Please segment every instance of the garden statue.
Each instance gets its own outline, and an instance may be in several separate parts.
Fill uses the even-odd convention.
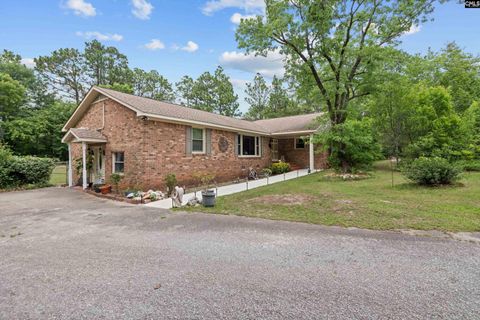
[[[173,195],[172,196],[172,197],[174,204],[175,207],[181,207],[183,200],[183,196],[185,192],[185,188],[183,187],[181,187],[175,186]]]

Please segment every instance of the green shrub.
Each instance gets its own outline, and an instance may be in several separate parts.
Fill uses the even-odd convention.
[[[372,167],[373,162],[382,158],[381,147],[374,135],[372,127],[372,120],[365,118],[361,120],[349,120],[341,124],[336,125],[315,135],[313,141],[314,143],[318,143],[323,147],[324,151],[329,151],[330,153],[328,160],[330,166],[337,171],[346,173],[349,172],[354,173],[360,170],[368,170]],[[325,123],[323,126],[327,126]]]
[[[458,161],[457,164],[462,167],[464,171],[479,171],[480,173],[480,160],[465,160],[461,161]]]
[[[123,176],[118,173],[113,173],[110,175],[110,179],[112,183],[115,187],[115,191],[118,195],[119,191],[119,184],[120,182],[123,178]]]
[[[403,174],[409,179],[420,185],[439,185],[450,184],[457,180],[460,177],[461,169],[458,165],[452,164],[446,159],[438,157],[420,157],[405,165],[402,169]]]
[[[266,177],[268,177],[272,175],[272,170],[269,168],[266,168],[262,169],[262,174]]]
[[[271,170],[273,174],[280,174],[285,173],[290,171],[290,164],[285,162],[276,162],[278,163],[273,163],[271,167]]]
[[[12,154],[10,150],[4,146],[0,144],[0,188],[5,188],[10,186],[13,185],[13,180],[10,174],[11,172],[11,167],[10,167],[12,160]]]
[[[167,174],[164,180],[167,187],[167,195],[169,195],[170,196],[172,194],[175,187],[177,183],[177,180],[175,174],[170,173],[172,174]]]
[[[49,158],[42,158],[30,156],[26,156],[22,157],[18,156],[13,156],[12,161],[10,165],[11,170],[10,174],[13,179],[15,184],[21,185],[28,184],[44,184],[48,182],[55,165],[54,161]]]

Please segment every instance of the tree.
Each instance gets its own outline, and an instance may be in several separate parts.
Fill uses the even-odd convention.
[[[428,14],[433,11],[433,0],[403,1],[371,0],[266,0],[266,12],[265,17],[258,16],[254,19],[243,19],[237,29],[236,37],[239,47],[255,53],[264,55],[269,51],[280,51],[287,60],[287,71],[297,77],[311,77],[319,91],[327,108],[332,126],[344,123],[347,119],[349,102],[370,93],[364,76],[373,66],[379,48],[395,44],[397,39],[413,26],[425,21]],[[340,157],[345,153],[339,152]],[[346,166],[348,161],[343,161]]]
[[[94,40],[85,43],[84,56],[85,60],[86,72],[90,78],[90,85],[112,85],[115,83],[127,83],[129,74],[128,61],[127,57],[119,52],[117,48],[111,46],[107,47],[102,44],[98,40]]]
[[[191,106],[196,105],[196,100],[193,94],[193,89],[195,84],[195,80],[189,76],[183,76],[180,81],[175,84],[176,88],[176,94],[178,101],[179,99],[180,104],[187,106]]]
[[[133,91],[135,95],[149,98],[154,99],[161,101],[174,102],[175,96],[172,85],[166,78],[159,74],[156,70],[152,70],[148,72],[138,68],[134,68],[132,72],[132,80]]]
[[[115,83],[112,85],[98,85],[102,88],[110,89],[121,92],[130,94],[134,94],[133,89],[130,84],[123,84]]]
[[[288,93],[283,86],[283,80],[275,76],[274,75],[272,82],[269,100],[267,105],[269,106],[268,111],[267,117],[270,118],[285,116],[292,114],[296,114],[295,110],[293,112],[289,109],[292,109],[293,102]]]
[[[261,74],[257,73],[254,78],[253,83],[247,83],[245,93],[247,96],[244,100],[250,105],[249,109],[245,115],[245,117],[251,120],[257,120],[266,118],[265,114],[268,107],[269,98],[270,94],[270,89]]]
[[[323,146],[325,150],[330,149],[329,164],[334,168],[339,171],[347,172],[346,168],[350,171],[366,169],[370,169],[373,162],[381,158],[381,146],[375,139],[373,132],[371,119],[365,118],[358,120],[348,120],[342,124],[331,127],[314,137],[314,143],[319,143]],[[348,166],[346,166],[339,159],[347,162]],[[343,145],[343,148],[339,148],[338,145]],[[344,153],[341,155],[338,153]]]
[[[50,87],[53,90],[68,98],[72,99],[78,104],[85,93],[87,84],[86,66],[84,56],[77,49],[69,48],[54,50],[49,56],[41,56],[34,59],[36,65],[35,69],[39,75]]]
[[[436,66],[438,71],[437,77],[439,84],[449,89],[449,91],[452,97],[455,110],[460,113],[464,112],[471,105],[473,101],[480,99],[480,58],[464,52],[455,42],[448,44],[434,60]]]
[[[217,67],[213,75],[209,72],[204,72],[195,81],[191,77],[185,76],[176,84],[179,97],[181,103],[189,107],[232,117],[240,115],[238,100],[238,96],[234,93],[233,86],[228,76],[223,72],[223,68]]]
[[[58,101],[50,106],[37,110],[28,116],[14,119],[4,124],[5,128],[5,140],[7,143],[16,154],[27,155],[47,156],[62,159],[66,159],[67,155],[67,146],[60,141],[63,135],[61,129],[70,116],[74,109],[75,105]]]
[[[19,108],[23,103],[25,99],[25,88],[17,81],[11,78],[8,74],[0,73],[0,123],[6,121],[10,119],[17,113]]]
[[[33,70],[26,67],[21,61],[21,56],[5,49],[1,55],[0,53],[0,73],[6,73],[13,79],[21,83],[26,91],[26,95],[25,102],[29,109],[42,108],[52,103],[54,99],[53,94],[49,93],[44,82],[41,81],[35,74]]]

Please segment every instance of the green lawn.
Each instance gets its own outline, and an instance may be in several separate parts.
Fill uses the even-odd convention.
[[[66,184],[66,172],[67,170],[66,165],[59,165],[55,167],[50,177],[50,179],[49,183],[53,185],[61,185]]]
[[[230,214],[271,219],[306,222],[316,224],[375,229],[410,229],[456,231],[480,231],[480,173],[465,173],[459,184],[455,186],[437,187],[421,187],[407,182],[398,171],[394,173],[394,188],[391,184],[391,173],[386,162],[381,162],[376,165],[372,178],[358,181],[348,181],[328,180],[324,177],[327,172],[314,174],[304,177],[218,198],[216,207],[212,208],[195,207],[186,210],[223,214]]]

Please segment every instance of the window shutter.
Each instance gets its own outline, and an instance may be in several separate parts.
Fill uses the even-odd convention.
[[[239,136],[240,135],[236,134],[234,140],[234,153],[237,157],[238,155],[238,142]]]
[[[185,140],[186,154],[187,156],[191,156],[192,154],[192,127],[188,126],[186,128],[186,142]]]
[[[207,155],[211,155],[212,151],[211,140],[211,129],[205,129],[206,131],[206,153]]]
[[[262,148],[263,150],[262,138],[263,137],[259,136],[259,143],[258,141],[259,145],[259,156],[262,156],[262,150],[263,152]]]

